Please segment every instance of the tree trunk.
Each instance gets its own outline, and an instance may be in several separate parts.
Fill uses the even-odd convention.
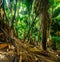
[[[17,9],[16,5],[17,5],[17,0],[16,0],[16,4],[15,2],[14,6],[15,4],[14,9],[14,13],[13,17],[11,21],[11,32],[10,30],[12,38],[14,38],[14,31],[15,33],[14,28],[14,24],[16,13],[16,9]]]
[[[48,48],[46,48],[47,36],[48,23],[49,19],[48,8],[48,0],[41,0],[42,6],[42,11],[41,9],[42,13],[42,22],[43,26],[42,31],[42,46],[43,50],[47,51],[45,50]]]
[[[45,28],[43,30],[42,41],[42,46],[43,50],[46,50],[46,46],[47,38],[47,32]]]

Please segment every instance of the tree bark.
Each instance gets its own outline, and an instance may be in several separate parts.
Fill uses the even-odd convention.
[[[41,0],[42,6],[42,11],[41,9],[42,15],[42,22],[43,26],[42,31],[42,46],[43,50],[47,51],[45,50],[47,50],[46,45],[47,39],[47,35],[48,23],[49,19],[48,8],[48,0]]]

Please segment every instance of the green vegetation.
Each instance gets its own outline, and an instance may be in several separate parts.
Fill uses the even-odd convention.
[[[0,51],[1,49],[0,53],[1,59],[3,56],[5,60],[5,55],[8,59],[9,60],[5,62],[11,62],[12,59],[12,62],[60,62],[60,0],[0,0]],[[0,62],[2,61],[3,62],[0,58],[1,61]]]
[[[45,3],[45,9],[44,7],[44,3],[43,5],[44,2],[42,0],[38,1],[40,0],[36,1],[38,0],[3,0],[4,4],[3,2],[3,6],[0,7],[4,8],[5,13],[4,22],[5,23],[9,25],[9,27],[13,29],[14,31],[14,36],[15,36],[20,39],[26,41],[26,39],[29,43],[30,41],[34,42],[32,41],[36,42],[40,42],[42,40],[42,36],[44,36],[43,33],[42,29],[43,31],[43,26],[47,26],[46,27],[48,27],[46,29],[48,33],[46,33],[45,38],[47,35],[47,39],[50,38],[51,35],[51,40],[53,40],[57,43],[58,47],[57,45],[58,50],[60,47],[60,45],[58,45],[60,42],[60,2],[56,0],[47,0]],[[45,23],[45,25],[44,24],[44,21],[48,21]],[[46,14],[44,15],[43,11],[44,13],[44,10]],[[46,15],[46,17],[42,17],[45,16]],[[47,25],[46,24],[47,22]]]

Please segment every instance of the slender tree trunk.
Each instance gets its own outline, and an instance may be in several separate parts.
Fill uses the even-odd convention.
[[[47,50],[46,45],[47,39],[47,35],[48,23],[49,18],[48,11],[48,0],[41,0],[42,6],[42,11],[41,9],[42,13],[42,22],[43,26],[42,31],[42,46],[43,50],[47,51],[45,50]]]
[[[42,30],[43,30],[42,35],[42,46],[43,50],[46,50],[46,46],[47,38],[47,29],[44,27],[48,27],[44,25],[46,25],[44,21],[43,23],[43,27],[44,26]]]
[[[13,39],[14,35],[14,31],[15,33],[14,28],[14,24],[16,13],[16,8],[17,10],[16,4],[17,6],[17,0],[16,1],[14,8],[14,15],[12,19],[11,28],[11,36]]]

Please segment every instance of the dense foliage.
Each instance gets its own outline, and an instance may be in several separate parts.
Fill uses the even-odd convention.
[[[14,31],[15,36],[16,36],[21,39],[24,40],[28,39],[28,41],[41,41],[42,39],[42,23],[41,19],[42,15],[41,17],[41,0],[40,1],[40,2],[38,2],[35,0],[4,0],[4,7],[7,19],[9,20],[6,20],[6,18],[4,19],[5,23],[8,23],[10,27],[13,25]],[[52,39],[58,43],[60,43],[60,2],[56,0],[49,0],[48,4],[49,6],[49,8],[48,9],[51,20],[50,21],[51,25],[50,23],[50,29],[51,33],[50,31],[51,39]]]

